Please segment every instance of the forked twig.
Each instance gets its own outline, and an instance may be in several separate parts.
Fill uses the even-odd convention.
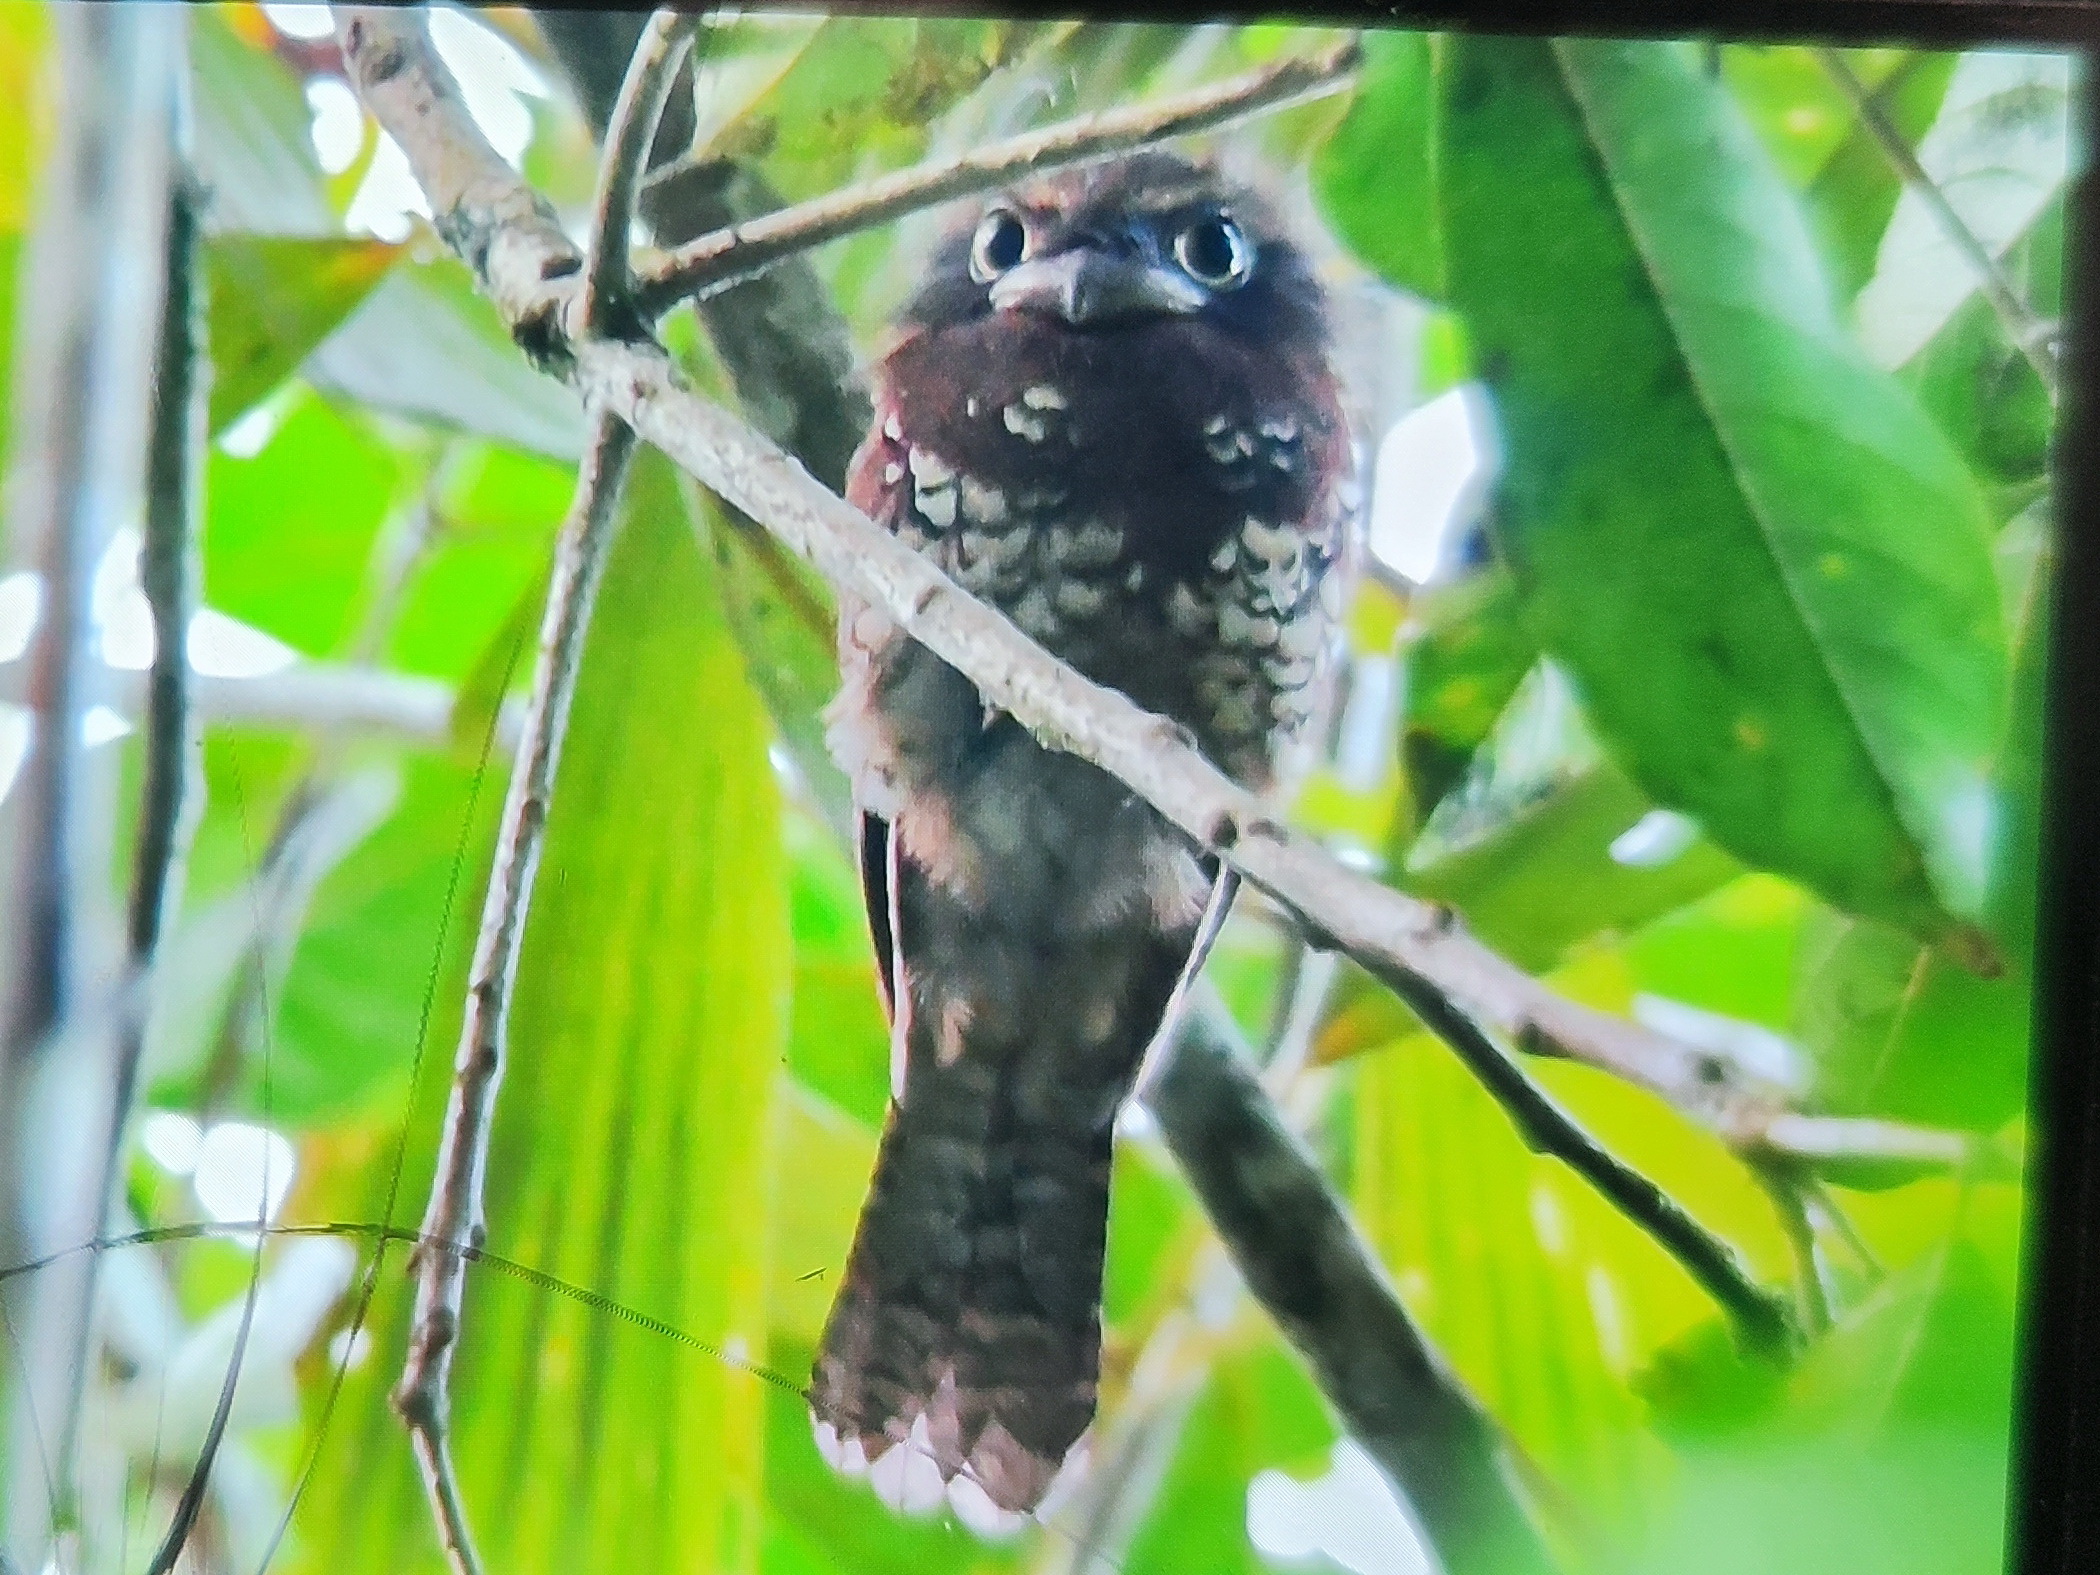
[[[637,199],[656,129],[681,64],[692,42],[698,16],[662,9],[651,16],[630,62],[608,129],[600,166],[581,312],[581,331],[587,334],[615,333],[614,320],[631,312],[630,244]]]

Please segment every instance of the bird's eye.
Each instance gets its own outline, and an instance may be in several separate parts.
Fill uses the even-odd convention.
[[[1018,215],[1008,209],[994,209],[981,220],[973,237],[970,256],[970,268],[973,278],[980,283],[987,283],[1016,266],[1025,256],[1028,238],[1026,226]]]
[[[1174,240],[1174,257],[1181,267],[1194,281],[1214,289],[1234,288],[1246,282],[1252,271],[1255,253],[1253,242],[1232,218],[1220,215],[1199,220],[1182,229]]]

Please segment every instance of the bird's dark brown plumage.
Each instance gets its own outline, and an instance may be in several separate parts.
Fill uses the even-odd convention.
[[[1190,840],[1097,767],[1046,749],[877,610],[848,602],[841,611],[842,686],[831,735],[862,809],[864,881],[893,1024],[893,1102],[869,1196],[812,1377],[819,1438],[836,1465],[870,1469],[885,1497],[911,1511],[949,1504],[982,1526],[1037,1507],[1094,1416],[1112,1127],[1192,947],[1212,873]],[[939,252],[879,371],[875,424],[855,458],[847,497],[1085,674],[1187,725],[1210,757],[1251,787],[1269,786],[1279,745],[1304,721],[1332,627],[1348,513],[1348,441],[1327,359],[1322,296],[1306,262],[1255,196],[1184,160],[1155,152],[1042,179],[992,203]]]

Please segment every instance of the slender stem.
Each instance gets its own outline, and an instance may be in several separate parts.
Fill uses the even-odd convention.
[[[1260,111],[1336,91],[1348,85],[1361,59],[1353,38],[1312,57],[1286,57],[1250,73],[1172,97],[1077,118],[847,188],[702,236],[638,272],[639,304],[646,319],[655,317],[682,299],[723,289],[787,256],[934,205],[1001,187],[1025,176],[1207,130]]]
[[[1909,141],[1892,121],[1879,97],[1868,89],[1837,50],[1822,45],[1814,51],[1823,68],[1854,106],[1856,114],[1887,160],[1932,211],[1947,237],[1979,272],[1980,287],[2014,345],[2033,368],[2053,401],[2057,395],[2058,371],[2050,330],[2023,300],[1999,262],[1955,210],[1942,188],[1924,169]]]
[[[581,312],[582,333],[609,333],[631,316],[632,277],[629,257],[637,197],[656,130],[680,66],[692,42],[697,16],[661,9],[651,17],[632,55],[607,131],[601,160]]]
[[[1831,1327],[1835,1300],[1827,1266],[1808,1207],[1808,1198],[1798,1178],[1779,1165],[1755,1166],[1753,1173],[1771,1200],[1795,1261],[1795,1289],[1800,1323],[1809,1333],[1820,1336]]]
[[[458,1575],[474,1575],[480,1568],[466,1527],[448,1447],[450,1360],[459,1335],[467,1255],[479,1251],[486,1237],[483,1190],[496,1101],[505,1069],[508,1016],[529,906],[590,613],[616,528],[618,497],[635,438],[628,425],[602,410],[595,416],[571,511],[563,527],[547,601],[524,732],[507,791],[473,964],[436,1176],[412,1265],[417,1287],[408,1357],[392,1398],[411,1431],[430,1495],[444,1529],[446,1551]]]

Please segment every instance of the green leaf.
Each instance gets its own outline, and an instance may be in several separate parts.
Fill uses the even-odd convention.
[[[398,248],[372,240],[226,236],[211,241],[207,253],[210,299],[209,342],[213,373],[209,423],[215,435],[274,389],[365,299],[393,262]]]
[[[579,1568],[755,1570],[761,1533],[767,1383],[751,1367],[766,1362],[774,1095],[787,1027],[789,912],[765,713],[748,683],[666,462],[639,456],[583,662],[521,966],[487,1182],[491,1252],[600,1295],[690,1337],[684,1340],[485,1266],[471,1280],[456,1374],[452,1446],[488,1567],[522,1574]],[[373,1333],[382,1353],[346,1390],[295,1527],[303,1568],[411,1571],[442,1569],[414,1468],[386,1402],[406,1309],[390,1298]],[[404,1198],[419,1199],[447,1083],[440,1052],[419,1089]],[[385,1164],[367,1170],[363,1200],[315,1204],[368,1208],[385,1183]],[[459,975],[452,970],[437,1033],[456,1031]]]
[[[1904,188],[1901,177],[1874,133],[1855,119],[1850,132],[1818,169],[1807,191],[1810,216],[1831,269],[1833,286],[1841,300],[1853,297],[1873,274],[1880,244]],[[1856,54],[1853,62],[1899,135],[1913,147],[1937,117],[1959,57],[1953,53],[1921,52],[1900,55],[1878,80],[1862,69]]]
[[[2061,192],[2068,173],[2071,58],[2063,54],[1980,52],[1963,55],[1947,87],[1939,117],[1917,146],[1918,161],[1972,237],[1993,257],[2003,257]],[[1904,191],[1882,237],[1875,273],[1854,303],[1862,340],[1881,365],[1901,365],[1927,343],[1981,284],[1981,274],[1932,204],[1915,190]]]
[[[2048,656],[2050,554],[2042,552],[2019,589],[2021,638],[2014,669],[2011,727],[1993,773],[1995,835],[1992,848],[1992,879],[1985,910],[2005,966],[1997,977],[1979,978],[1884,925],[1832,918],[1812,934],[1801,959],[1796,1011],[1798,1033],[1817,1057],[1819,1096],[1837,1110],[1987,1130],[2017,1115],[2027,1105],[2036,899]]]
[[[1741,865],[1687,828],[1682,845],[1664,848],[1656,859],[1613,851],[1653,810],[1647,798],[1606,761],[1561,784],[1499,828],[1442,857],[1408,868],[1400,882],[1412,893],[1451,905],[1483,939],[1524,968],[1550,968],[1570,946],[1602,931],[1625,931],[1697,898],[1741,873]]]
[[[1778,171],[1796,188],[1805,188],[1844,140],[1851,117],[1850,103],[1820,64],[1813,49],[1805,46],[1747,45],[1720,49],[1720,78]],[[1874,65],[1855,54],[1850,61],[1855,71],[1871,80]]]
[[[1902,1270],[1807,1356],[1775,1401],[1768,1378],[1749,1379],[1749,1393],[1728,1397],[1730,1357],[1709,1334],[1702,1351],[1686,1350],[1679,1363],[1705,1369],[1697,1383],[1667,1369],[1643,1387],[1680,1418],[1680,1490],[1650,1528],[1638,1557],[1616,1566],[1654,1575],[1695,1568],[1713,1575],[1759,1575],[1780,1568],[1797,1575],[1975,1575],[2002,1565],[2013,1325],[2009,1298],[1976,1245],[1956,1237]]]
[[[190,49],[194,85],[194,156],[199,177],[211,196],[206,215],[209,231],[285,236],[332,237],[342,233],[311,140],[312,113],[292,72],[273,55],[242,40],[218,9],[199,7],[192,9]]]
[[[1488,736],[1538,654],[1517,614],[1515,589],[1505,574],[1490,573],[1451,586],[1426,588],[1411,610],[1410,623],[1421,625],[1422,635],[1403,648],[1399,729],[1401,754],[1417,820],[1423,819],[1463,780],[1474,753]]]
[[[464,267],[448,258],[394,269],[369,298],[310,358],[306,373],[316,385],[382,411],[479,436],[571,464],[580,456],[583,431],[581,405],[565,385],[533,370],[515,348],[494,309],[476,290]]]
[[[1364,62],[1347,115],[1311,162],[1313,191],[1324,221],[1351,250],[1390,282],[1434,301],[1447,297],[1447,271],[1436,191],[1439,180],[1439,130],[1433,84],[1434,59],[1445,43],[1429,34],[1379,30],[1364,37]]]
[[[1496,399],[1507,457],[1498,529],[1535,633],[1572,671],[1597,730],[1656,802],[1688,813],[1737,858],[1803,879],[1839,905],[1942,939],[1975,914],[1985,877],[1975,824],[2003,714],[2004,656],[1981,498],[1958,456],[1897,383],[1868,364],[1836,322],[1800,210],[1723,94],[1675,47],[1469,38],[1454,42],[1438,82],[1445,125],[1443,194],[1453,291]]]
[[[1393,1274],[1401,1296],[1435,1346],[1528,1458],[1594,1516],[1609,1522],[1635,1516],[1661,1485],[1662,1456],[1648,1437],[1624,1377],[1657,1344],[1703,1316],[1702,1296],[1659,1260],[1656,1251],[1556,1162],[1529,1155],[1497,1104],[1440,1045],[1420,1034],[1356,1062],[1353,1201],[1359,1224]]]
[[[1976,473],[2015,497],[2047,479],[2055,415],[2051,394],[2028,358],[2013,343],[1999,314],[1980,293],[1969,297],[1901,370],[1927,410],[1962,449]],[[2002,261],[2010,283],[2041,320],[2054,317],[2060,309],[2064,209],[2059,193]]]

